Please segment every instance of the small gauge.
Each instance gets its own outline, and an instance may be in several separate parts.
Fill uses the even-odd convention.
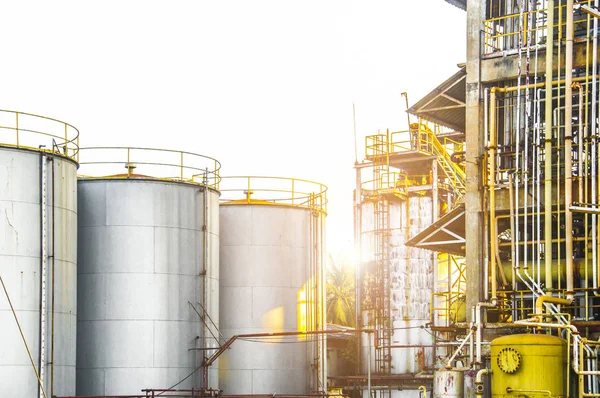
[[[497,359],[497,363],[501,371],[510,374],[515,373],[519,368],[521,364],[521,355],[517,350],[513,348],[508,347],[502,349],[498,354]]]

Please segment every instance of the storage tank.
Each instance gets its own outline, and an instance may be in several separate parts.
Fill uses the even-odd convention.
[[[428,250],[406,247],[405,242],[433,223],[433,201],[430,195],[394,197],[389,200],[389,233],[390,289],[391,325],[394,331],[391,337],[391,344],[406,347],[398,348],[391,348],[391,374],[415,374],[433,365],[433,335],[422,326],[429,323],[431,297],[434,287],[434,253]],[[374,327],[374,309],[366,307],[370,287],[365,281],[374,280],[375,271],[375,259],[377,254],[376,239],[375,210],[373,200],[361,203],[361,272],[363,307],[362,316],[364,329]],[[369,343],[367,333],[362,333],[361,363],[363,372],[367,371]],[[377,373],[373,344],[371,345],[371,369]]]
[[[326,195],[327,188],[322,184],[296,179],[260,177],[223,177],[220,215],[221,238],[220,250],[221,268],[220,291],[221,332],[227,340],[235,335],[325,330],[324,293],[324,274]],[[237,339],[219,360],[220,389],[226,394],[306,394],[324,389],[326,385],[326,340],[323,334],[308,335],[272,336],[256,336]]]
[[[452,369],[442,369],[434,371],[433,390],[432,398],[464,398],[464,389],[465,385],[464,374],[464,370]]]
[[[38,372],[46,395],[73,395],[75,390],[76,328],[77,216],[76,176],[77,172],[78,132],[75,127],[57,120],[31,114],[1,110],[0,115],[0,216],[0,273],[5,291],[0,289],[0,397],[36,398],[42,395],[35,372]],[[15,317],[18,321],[31,356],[29,357]],[[7,299],[7,293],[15,311],[14,315]]]
[[[187,152],[128,148],[84,148],[81,152],[81,172],[78,183],[79,205],[79,301],[77,379],[77,395],[92,395],[139,394],[142,389],[165,389],[176,385],[182,389],[203,387],[203,382],[202,355],[209,355],[219,343],[211,337],[218,332],[218,242],[219,238],[218,207],[218,174],[220,166],[216,160]],[[206,379],[206,385],[217,388],[215,371],[210,384]]]
[[[491,366],[492,370],[491,383],[492,397],[513,397],[517,395],[526,395],[530,397],[566,396],[567,344],[565,340],[554,336],[538,334],[518,334],[500,337],[491,342]]]

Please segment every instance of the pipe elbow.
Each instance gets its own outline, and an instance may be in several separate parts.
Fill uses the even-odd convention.
[[[536,299],[536,310],[535,314],[538,319],[541,318],[544,313],[544,303],[552,303],[562,305],[568,305],[572,303],[574,298],[574,292],[567,292],[566,298],[559,298],[551,296],[541,296]]]
[[[489,375],[493,374],[491,369],[484,368],[486,369],[482,369],[477,372],[476,377],[475,383],[476,389],[475,393],[479,396],[483,395],[484,391],[483,379],[483,375]]]

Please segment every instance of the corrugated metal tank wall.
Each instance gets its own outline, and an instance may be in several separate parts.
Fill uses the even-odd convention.
[[[311,243],[322,250],[323,242],[319,238],[311,241],[311,234],[317,229],[324,227],[324,214],[316,215],[308,208],[258,204],[221,205],[220,213],[221,243],[220,247],[221,275],[220,302],[221,330],[225,338],[240,334],[267,332],[298,331],[305,327],[302,313],[310,280]],[[220,388],[227,394],[249,394],[266,393],[289,394],[308,394],[311,389],[311,366],[317,354],[316,337],[272,338],[270,342],[237,341],[222,356],[219,364]],[[322,253],[312,253],[318,256]]]
[[[202,324],[192,305],[201,313],[200,303],[203,295],[204,225],[204,206],[207,206],[207,260],[208,311],[214,322],[218,324],[218,249],[219,241],[218,192],[209,188],[206,194],[200,185],[145,179],[81,179],[78,184],[79,202],[79,318],[77,368],[77,394],[84,395],[138,394],[143,388],[167,388],[194,372],[202,363]],[[201,387],[203,371],[199,370],[177,388]]]
[[[40,370],[41,259],[42,255],[41,200],[42,167],[40,152],[21,149],[0,148],[0,216],[3,220],[0,224],[0,261],[3,279],[37,367]],[[78,165],[73,161],[57,155],[53,163],[45,156],[46,204],[47,216],[45,238],[47,256],[54,255],[55,298],[54,327],[54,393],[58,395],[73,395],[75,391],[76,330],[77,218],[76,174]],[[12,397],[37,398],[39,391],[38,383],[5,294],[0,292],[0,397]],[[49,258],[46,269],[46,315],[44,387],[48,396],[51,390],[51,349],[52,345],[51,326],[51,262]],[[52,201],[52,190],[54,190],[54,207]],[[54,210],[54,227],[51,215]],[[52,229],[55,241],[52,246]]]
[[[434,288],[434,258],[431,251],[407,247],[404,242],[413,237],[432,223],[432,200],[430,196],[412,196],[405,200],[390,202],[390,228],[391,232],[390,243],[391,295],[392,326],[395,330],[392,339],[392,344],[403,345],[428,346],[433,344],[433,336],[421,327],[429,322],[429,312],[430,298]],[[418,373],[426,366],[433,366],[433,349],[420,348],[392,348],[392,374]],[[374,206],[372,202],[362,203],[362,264],[372,263],[375,258]],[[368,349],[367,334],[362,334],[362,357],[363,371],[366,372]],[[363,314],[364,328],[372,327],[366,310]],[[375,356],[372,349],[371,362],[371,370],[375,370]]]

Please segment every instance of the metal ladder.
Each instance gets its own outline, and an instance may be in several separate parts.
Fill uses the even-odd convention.
[[[392,335],[390,290],[391,286],[390,269],[390,201],[384,196],[385,184],[385,178],[389,178],[390,173],[388,161],[386,156],[375,156],[374,170],[376,195],[374,203],[375,229],[375,260],[376,264],[374,297],[375,305],[375,327],[377,335],[375,354],[375,373],[382,375],[391,375],[391,347]],[[388,390],[383,389],[376,392],[380,398],[389,398],[392,393]],[[381,149],[388,152],[387,139]]]

